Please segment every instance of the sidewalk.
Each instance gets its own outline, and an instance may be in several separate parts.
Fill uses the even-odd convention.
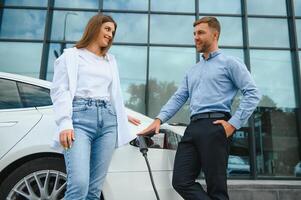
[[[285,180],[228,180],[228,185],[230,200],[301,200],[301,181],[297,181],[293,180],[289,181]],[[205,182],[203,180],[199,182],[203,185],[205,185]]]

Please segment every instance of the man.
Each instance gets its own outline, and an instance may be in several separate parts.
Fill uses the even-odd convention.
[[[186,72],[184,79],[178,89],[161,110],[159,114],[152,124],[139,134],[147,134],[154,131],[158,134],[160,125],[170,119],[182,106],[189,98],[190,104],[191,120],[178,147],[175,159],[173,178],[172,184],[176,191],[186,200],[207,200],[211,199],[220,200],[229,199],[227,188],[227,176],[226,172],[230,145],[232,134],[246,122],[256,107],[260,99],[258,90],[252,78],[245,65],[236,58],[227,56],[218,49],[218,41],[220,33],[220,25],[217,19],[213,17],[204,17],[194,22],[194,38],[197,51],[203,53],[200,61]],[[230,115],[230,108],[234,98],[239,89],[243,97],[237,110],[233,116]],[[205,192],[199,183],[195,181],[199,174],[201,169],[203,170],[207,186],[207,192]]]

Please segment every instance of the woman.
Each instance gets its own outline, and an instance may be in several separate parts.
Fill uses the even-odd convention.
[[[115,146],[119,146],[127,143],[136,136],[129,134],[127,120],[136,125],[141,122],[137,119],[126,115],[124,105],[121,96],[120,85],[117,65],[114,57],[107,53],[112,43],[117,26],[114,20],[109,16],[98,14],[91,18],[86,27],[83,36],[74,48],[66,49],[62,55],[55,61],[53,82],[51,90],[51,97],[54,105],[55,119],[59,129],[55,139],[54,145],[57,146],[61,145],[64,149],[64,155],[67,172],[67,189],[64,200],[90,199],[99,200],[102,187]]]

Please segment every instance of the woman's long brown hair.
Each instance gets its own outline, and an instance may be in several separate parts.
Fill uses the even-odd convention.
[[[100,13],[91,18],[85,28],[85,30],[82,36],[82,37],[75,45],[76,48],[84,48],[86,47],[97,38],[100,31],[100,29],[103,23],[110,22],[114,23],[115,29],[115,31],[111,40],[107,47],[105,47],[101,48],[101,52],[104,56],[105,55],[111,46],[112,44],[117,27],[117,25],[113,18],[107,15],[104,15]]]

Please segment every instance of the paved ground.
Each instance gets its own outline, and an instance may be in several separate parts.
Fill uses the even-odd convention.
[[[292,181],[272,180],[274,181],[268,180],[228,180],[228,186],[229,190],[230,200],[301,200],[301,181]],[[201,181],[202,184],[205,184],[204,181]]]

